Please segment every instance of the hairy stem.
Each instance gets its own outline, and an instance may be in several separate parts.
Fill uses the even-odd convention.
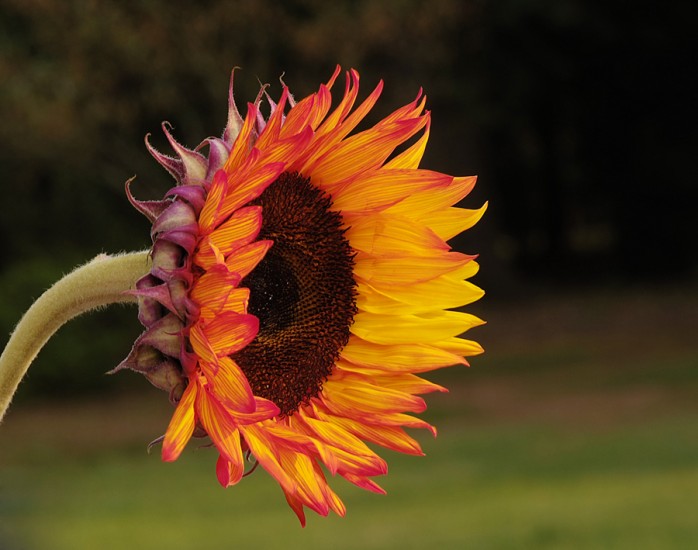
[[[34,359],[48,340],[63,324],[82,313],[113,303],[135,302],[137,298],[124,292],[135,287],[135,281],[150,271],[150,259],[148,251],[144,251],[113,256],[102,254],[66,275],[40,296],[21,319],[11,336],[0,358],[0,423],[20,382]]]

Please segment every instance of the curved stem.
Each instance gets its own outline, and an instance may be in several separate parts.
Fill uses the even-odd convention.
[[[32,362],[46,342],[63,324],[84,312],[114,303],[136,302],[136,297],[124,292],[135,287],[135,282],[150,271],[151,263],[148,251],[111,256],[101,254],[88,263],[79,267],[61,279],[39,297],[21,319],[11,336],[0,358],[0,423],[20,382]]]

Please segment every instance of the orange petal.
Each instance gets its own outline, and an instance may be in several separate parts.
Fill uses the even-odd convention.
[[[420,445],[415,439],[411,437],[400,427],[375,426],[355,422],[356,426],[354,430],[357,435],[367,440],[384,447],[397,452],[418,456],[423,456],[424,454]]]
[[[306,519],[302,502],[294,494],[290,493],[282,486],[282,490],[288,504],[297,516],[300,522],[302,527],[306,527]]]
[[[226,259],[226,264],[229,270],[237,273],[242,278],[248,275],[258,264],[264,257],[266,253],[274,242],[270,240],[261,240],[250,244],[237,250]]]
[[[311,162],[333,148],[357,126],[374,106],[382,92],[383,82],[379,82],[377,86],[353,113],[349,114],[355,102],[359,87],[359,73],[352,69],[347,75],[347,84],[344,97],[338,106],[324,121],[316,130],[314,142],[305,155],[305,162]],[[300,164],[294,169],[303,172],[304,165]]]
[[[354,86],[349,86],[341,103],[324,121],[316,130],[314,141],[302,157],[297,160],[289,169],[298,171],[305,174],[309,172],[311,164],[328,152],[334,149],[359,123],[375,105],[383,89],[383,81],[379,82],[377,86],[353,113],[349,114],[358,93],[359,74],[352,69],[351,74]]]
[[[337,107],[325,120],[317,130],[318,136],[324,138],[320,142],[326,145],[328,141],[334,141],[325,136],[334,132],[333,139],[340,139],[345,136],[362,120],[375,104],[382,90],[383,85],[381,80],[370,96],[357,109],[349,120],[346,120],[349,115],[358,95],[360,78],[359,74],[356,70],[352,69],[346,72],[345,91],[341,101]],[[337,132],[339,125],[344,126],[341,130],[341,132]]]
[[[236,468],[243,468],[243,458],[238,428],[230,415],[211,392],[207,385],[197,395],[195,404],[198,419],[201,425],[224,458],[234,464]]]
[[[254,104],[248,102],[246,116],[242,127],[233,145],[229,156],[226,162],[225,167],[226,172],[231,173],[238,169],[242,165],[246,158],[252,147],[252,132],[256,125],[256,121],[258,110]]]
[[[307,417],[302,418],[311,429],[314,435],[326,443],[350,453],[363,456],[374,456],[374,454],[361,440],[334,423]]]
[[[341,426],[347,431],[362,439],[372,442],[397,452],[414,455],[422,455],[424,454],[419,443],[411,437],[400,427],[388,426],[378,426],[370,422],[363,422],[354,418],[350,418],[334,415],[324,407],[317,407],[315,411],[318,418]]]
[[[305,128],[311,126],[310,121],[312,120],[318,99],[316,94],[312,94],[299,101],[289,112],[280,131],[279,137],[282,139],[288,138],[300,132]]]
[[[325,154],[313,164],[305,168],[300,172],[311,177],[314,185],[332,194],[333,190],[339,188],[344,181],[349,178],[354,178],[363,171],[379,167],[396,147],[408,139],[426,123],[426,119],[422,118],[399,121],[384,126],[378,125],[347,138]]]
[[[220,312],[225,306],[230,294],[240,282],[241,278],[239,274],[229,272],[224,268],[205,273],[194,282],[190,295],[195,302],[201,306],[201,316],[207,319],[211,318]]]
[[[211,186],[207,195],[205,203],[199,216],[199,226],[202,234],[208,234],[215,226],[217,215],[219,211],[222,199],[227,194],[228,186],[228,175],[222,170],[218,170],[214,175],[212,181]]]
[[[337,189],[332,196],[333,204],[332,208],[347,213],[364,213],[382,210],[396,204],[415,192],[434,188],[447,186],[453,178],[437,172],[421,170],[379,169],[362,176],[352,181],[346,187]]]
[[[452,206],[461,200],[472,190],[475,185],[477,179],[476,175],[467,177],[459,177],[453,178],[451,185],[446,188],[435,190],[428,190],[416,193],[388,209],[389,213],[404,215],[408,217],[418,217],[428,212],[439,211],[445,208]]]
[[[347,473],[342,476],[355,485],[363,489],[379,494],[386,494],[386,491],[375,482],[365,477]]]
[[[281,467],[291,475],[296,487],[296,493],[302,500],[304,504],[320,515],[327,516],[330,510],[329,504],[326,500],[322,485],[327,486],[326,482],[323,475],[318,473],[313,466],[313,461],[305,454],[282,448],[277,448],[277,452]]]
[[[288,434],[284,433],[277,438],[271,431],[270,427],[256,427],[260,425],[249,425],[241,428],[241,432],[245,438],[250,449],[260,463],[281,485],[285,493],[321,515],[327,515],[330,509],[335,510],[341,502],[330,490],[322,473],[310,458],[303,452],[298,452],[287,445],[286,438]]]
[[[309,126],[302,131],[291,138],[277,141],[264,152],[264,162],[280,163],[281,162],[288,164],[293,163],[295,158],[301,155],[313,138],[313,129]]]
[[[265,428],[255,424],[245,425],[240,427],[240,431],[252,453],[264,469],[273,476],[282,487],[285,492],[295,497],[297,490],[297,486],[295,482],[281,465],[277,457],[277,449],[269,435],[266,432]]]
[[[238,172],[228,174],[228,191],[221,201],[215,220],[216,225],[223,222],[232,212],[245,205],[258,196],[284,171],[285,166],[283,162],[259,163],[260,152],[256,148],[251,151],[247,161],[247,165]]]
[[[332,452],[338,464],[337,473],[343,476],[348,473],[363,476],[370,476],[385,475],[388,471],[387,463],[383,459],[373,452],[368,456],[355,454],[346,451],[342,449],[332,448]]]
[[[247,288],[234,288],[229,293],[221,311],[222,312],[234,312],[240,314],[246,314],[250,295],[250,290]]]
[[[255,404],[255,408],[253,412],[247,413],[236,411],[231,411],[236,421],[240,425],[256,423],[271,419],[281,414],[279,409],[273,402],[254,395]]]
[[[417,142],[385,164],[385,169],[417,169],[421,161],[426,148],[430,132],[430,114],[426,112],[427,121],[424,133]]]
[[[203,324],[206,320],[201,318],[190,328],[189,339],[195,355],[199,358],[199,362],[205,363],[211,366],[214,370],[217,369],[218,360],[216,353],[208,339],[203,329]]]
[[[257,205],[238,209],[229,219],[219,226],[200,242],[197,254],[197,264],[207,270],[214,262],[212,249],[213,245],[226,257],[233,251],[254,241],[258,234],[262,224],[262,209]],[[205,261],[209,256],[209,262]]]
[[[242,478],[244,474],[244,462],[232,462],[228,460],[221,454],[218,458],[216,466],[216,472],[219,483],[224,487],[228,487],[237,484]]]
[[[229,357],[220,357],[218,364],[218,368],[214,377],[210,380],[211,390],[219,401],[224,404],[232,415],[254,413],[257,405],[253,392],[246,377],[238,365]]]
[[[391,413],[382,415],[373,418],[373,423],[382,426],[401,426],[418,429],[426,429],[430,431],[435,438],[437,436],[437,432],[436,428],[423,420],[407,414],[399,413]]]
[[[281,129],[280,137],[285,138],[301,132],[304,128],[309,127],[315,130],[325,117],[330,108],[332,99],[330,91],[331,83],[320,85],[318,92],[310,95],[298,102],[289,112]]]
[[[195,414],[194,405],[197,392],[197,383],[190,380],[176,408],[165,434],[162,449],[162,457],[163,461],[170,462],[176,460],[180,455],[193,433],[195,425]]]
[[[226,312],[219,315],[203,327],[203,333],[206,339],[219,358],[229,355],[246,347],[257,335],[259,328],[259,321],[256,316],[249,314],[242,315],[232,312]]]
[[[272,114],[266,122],[264,129],[255,142],[254,146],[261,150],[263,150],[271,143],[279,139],[279,135],[282,125],[284,122],[284,112],[289,94],[288,88],[284,86],[281,96]]]
[[[321,85],[318,91],[315,95],[315,105],[311,112],[311,115],[306,123],[314,130],[318,128],[318,127],[325,118],[331,106],[332,100],[331,92],[330,91],[331,85]]]

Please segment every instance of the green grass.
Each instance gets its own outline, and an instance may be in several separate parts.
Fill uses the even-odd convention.
[[[698,538],[695,511],[698,507],[698,441],[694,434],[698,416],[667,418],[643,425],[599,432],[573,431],[532,425],[481,427],[449,425],[436,442],[424,441],[429,456],[422,459],[390,455],[391,473],[383,481],[390,494],[382,497],[360,492],[344,483],[337,483],[350,511],[345,519],[309,517],[309,526],[301,530],[274,483],[265,475],[255,475],[227,492],[217,487],[213,474],[213,453],[206,450],[190,451],[177,464],[165,465],[142,451],[125,450],[32,456],[26,462],[3,465],[1,511],[6,548],[76,549],[81,548],[225,548],[229,547],[386,548],[519,548],[693,548]]]
[[[489,351],[469,369],[451,369],[431,377],[453,389],[450,394],[429,396],[429,417],[441,428],[437,440],[419,434],[427,456],[418,458],[386,453],[391,473],[379,482],[389,491],[387,497],[366,493],[340,480],[331,481],[349,509],[346,518],[320,518],[308,512],[308,526],[302,530],[275,483],[261,470],[229,490],[220,489],[214,477],[215,452],[191,446],[177,463],[163,464],[156,453],[145,453],[145,443],[164,430],[170,410],[163,395],[154,392],[74,403],[21,403],[11,411],[0,430],[0,549],[5,550],[147,549],[300,548],[649,549],[698,548],[698,404],[695,399],[698,350],[687,343],[696,317],[679,318],[670,326],[655,326],[649,314],[645,323],[634,321],[632,335],[625,324],[604,323],[583,337],[572,337],[586,320],[562,315],[551,302],[528,311],[531,319],[555,318],[542,338],[535,322],[524,332],[493,331],[483,335]],[[623,296],[594,303],[596,315],[608,319],[635,301]],[[517,326],[521,309],[492,311],[492,318],[501,326]],[[669,298],[655,297],[646,307],[662,310]]]

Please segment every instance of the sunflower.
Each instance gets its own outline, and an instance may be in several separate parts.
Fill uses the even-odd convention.
[[[177,143],[166,124],[162,127],[177,156],[164,156],[145,141],[153,157],[172,174],[178,184],[160,201],[138,201],[126,186],[130,202],[152,221],[152,270],[136,284],[140,320],[146,328],[120,367],[141,371],[155,385],[168,391],[176,408],[162,441],[162,459],[176,461],[192,436],[208,436],[219,453],[216,476],[224,487],[236,484],[258,464],[274,477],[303,525],[305,506],[321,515],[346,513],[344,505],[327,483],[326,472],[339,475],[365,490],[384,493],[373,477],[387,473],[386,463],[367,443],[414,455],[423,454],[419,444],[404,428],[436,429],[412,414],[426,410],[421,394],[447,390],[416,375],[467,361],[463,358],[483,352],[478,344],[458,336],[483,322],[473,315],[452,309],[479,299],[484,292],[466,280],[479,269],[474,257],[453,251],[446,241],[476,223],[486,208],[470,210],[452,207],[473,189],[476,177],[457,177],[418,168],[428,139],[430,121],[423,94],[366,130],[354,131],[381,95],[382,82],[356,107],[360,78],[355,70],[347,72],[344,94],[333,110],[331,91],[340,72],[339,66],[326,84],[297,103],[285,85],[277,103],[262,89],[243,119],[235,104],[231,77],[228,122],[222,138],[209,138],[193,151]]]

